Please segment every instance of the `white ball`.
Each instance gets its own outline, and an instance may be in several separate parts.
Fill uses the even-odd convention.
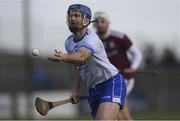
[[[40,52],[39,51],[38,49],[33,49],[32,52],[33,57],[34,56],[38,56]]]

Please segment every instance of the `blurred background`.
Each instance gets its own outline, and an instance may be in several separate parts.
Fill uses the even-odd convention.
[[[126,33],[133,42],[143,53],[143,60],[140,70],[156,70],[162,73],[159,75],[143,75],[145,74],[136,75],[136,81],[134,89],[129,98],[129,104],[132,115],[134,119],[180,119],[180,45],[180,2],[177,0],[96,0],[12,0],[0,0],[0,119],[91,119],[89,108],[87,101],[83,101],[77,105],[66,104],[50,111],[46,117],[43,117],[38,114],[34,107],[34,99],[38,96],[51,101],[67,98],[70,96],[72,83],[71,70],[71,65],[64,63],[53,63],[48,61],[47,57],[54,52],[54,49],[65,51],[64,46],[64,41],[70,32],[69,31],[66,24],[66,13],[69,5],[75,3],[82,3],[88,5],[92,9],[92,13],[99,11],[104,11],[109,14],[111,23],[111,29]],[[83,81],[81,84],[80,94],[87,94],[86,84]],[[31,52],[34,47],[40,50],[40,55],[37,57],[33,57]],[[93,26],[89,26],[92,30]]]

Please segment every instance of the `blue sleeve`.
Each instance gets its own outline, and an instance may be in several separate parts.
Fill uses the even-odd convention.
[[[83,44],[85,45],[80,46],[80,48],[83,47],[89,50],[90,50],[91,54],[93,55],[95,51],[93,47],[92,46],[88,44]]]
[[[87,49],[92,53],[90,54],[94,54],[97,50],[97,48],[99,44],[98,40],[99,41],[100,41],[98,37],[95,35],[93,36],[89,36],[85,39],[83,43],[80,47],[83,47]]]

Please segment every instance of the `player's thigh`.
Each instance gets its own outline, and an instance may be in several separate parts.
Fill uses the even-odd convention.
[[[119,104],[111,102],[103,102],[105,103],[101,103],[98,108],[97,115],[96,113],[96,118],[94,119],[99,120],[115,120],[119,111]]]
[[[131,92],[133,90],[135,81],[133,77],[132,79],[128,79],[130,80],[125,79],[126,85],[127,89],[126,87],[127,90],[126,95],[128,96]]]

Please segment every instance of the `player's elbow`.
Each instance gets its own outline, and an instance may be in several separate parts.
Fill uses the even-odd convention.
[[[91,53],[87,50],[83,48],[77,53],[78,55],[78,60],[81,62],[83,62],[88,59],[91,55]]]
[[[88,59],[88,56],[87,56],[83,54],[82,53],[79,57],[79,61],[82,62],[83,62]]]
[[[134,47],[131,47],[129,51],[133,57],[134,59],[139,61],[139,64],[142,60],[142,55],[141,51],[137,48],[133,46]]]

